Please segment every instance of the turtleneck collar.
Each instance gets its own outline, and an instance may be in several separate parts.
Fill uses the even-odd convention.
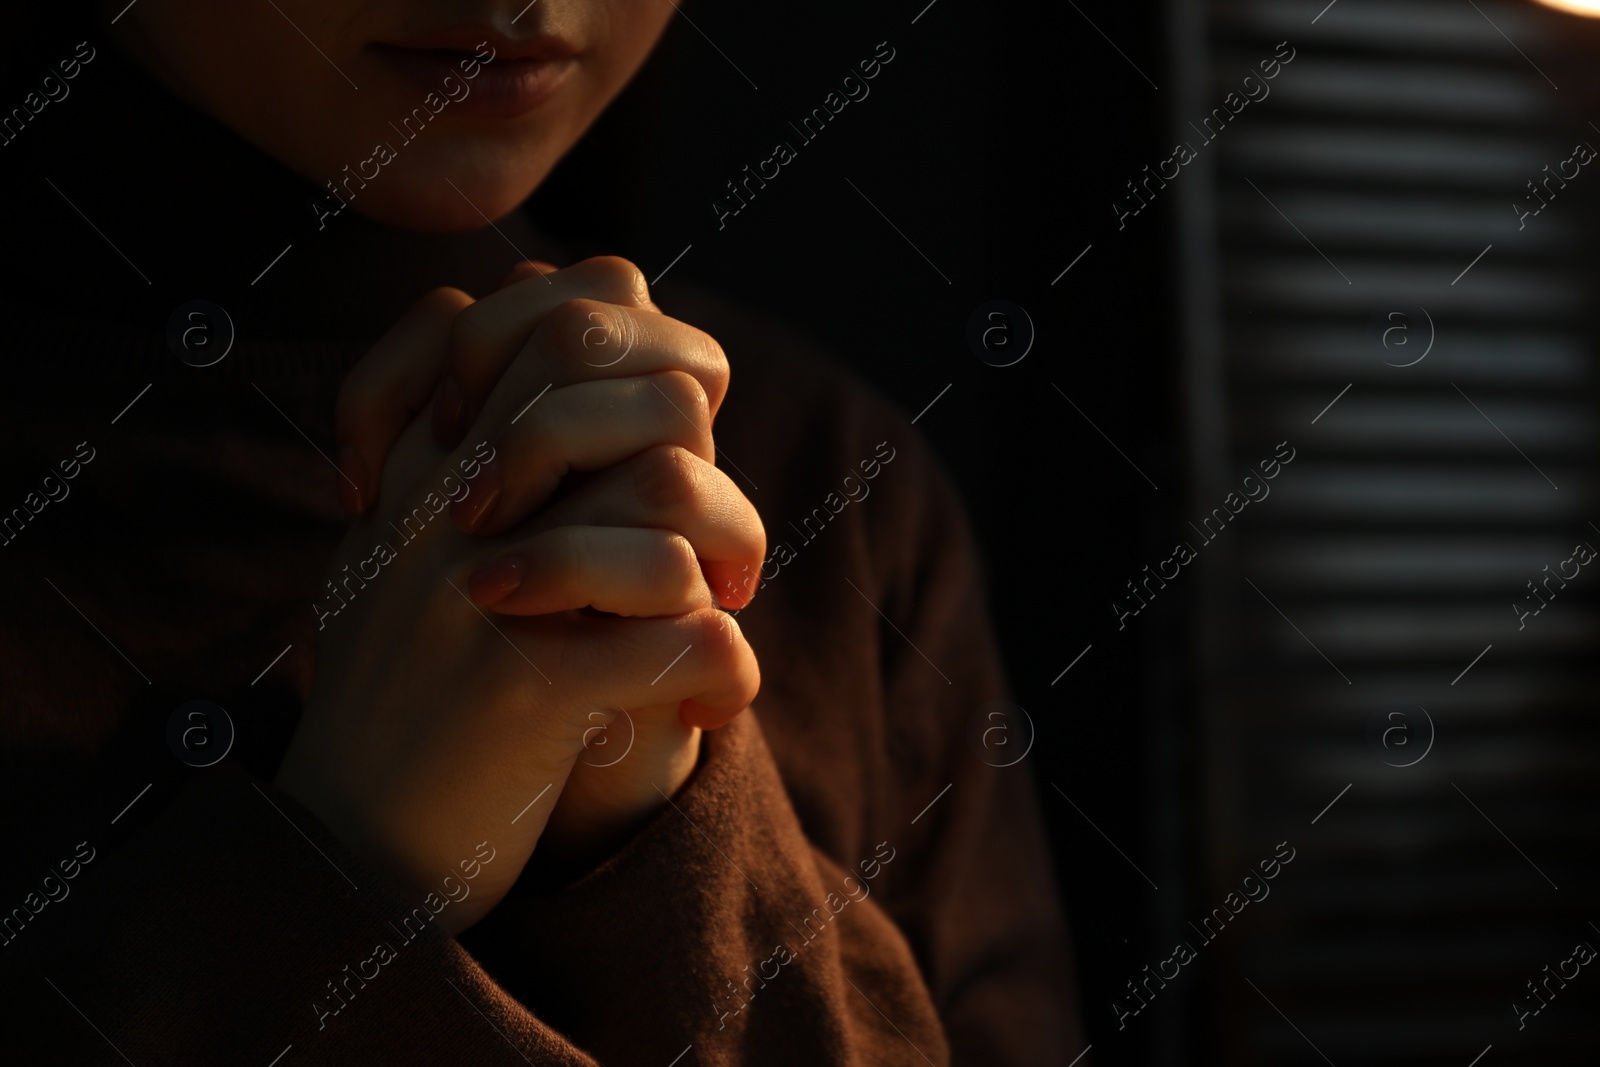
[[[38,43],[38,79],[55,74],[62,59],[79,63],[65,97],[0,100],[0,114],[21,106],[30,117],[0,148],[0,185],[7,207],[0,219],[0,246],[8,250],[0,269],[8,299],[37,313],[66,317],[79,327],[93,322],[164,333],[171,312],[189,300],[205,299],[226,308],[242,341],[367,343],[376,338],[426,289],[446,284],[482,295],[516,260],[526,257],[563,261],[563,251],[535,231],[521,211],[489,228],[457,234],[420,234],[380,225],[348,209],[319,225],[315,204],[331,202],[326,190],[280,164],[214,119],[177,98],[101,32],[80,49],[75,38]]]

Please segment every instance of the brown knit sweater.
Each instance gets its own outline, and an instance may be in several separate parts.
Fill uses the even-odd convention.
[[[739,620],[762,666],[763,687],[751,710],[706,739],[703,762],[682,792],[613,857],[569,885],[520,884],[483,922],[454,939],[270,781],[311,686],[316,593],[343,526],[330,464],[332,402],[344,371],[399,306],[444,280],[479,292],[517,256],[492,233],[445,238],[396,235],[360,220],[291,252],[270,286],[245,284],[275,249],[269,218],[172,236],[149,197],[193,196],[200,183],[141,168],[145,177],[93,197],[150,290],[86,230],[52,251],[41,234],[67,232],[61,205],[11,213],[6,243],[4,450],[0,525],[0,806],[7,830],[0,862],[0,986],[6,1063],[207,1064],[1065,1064],[1081,1051],[1062,924],[1027,763],[992,768],[974,731],[983,703],[1005,695],[971,537],[953,490],[905,420],[823,356],[762,321],[684,287],[658,286],[657,303],[721,340],[733,366],[732,388],[715,426],[722,465],[757,506],[774,547],[763,589]],[[210,138],[231,181],[248,172],[263,198],[295,182],[111,63],[103,73],[139,107],[142,140]],[[219,299],[241,325],[232,354],[205,370],[179,364],[161,336],[169,309],[195,294]],[[167,741],[172,711],[192,698],[221,704],[236,728],[228,758],[199,770],[178,761]],[[122,104],[88,98],[68,147],[104,159]],[[515,220],[503,225],[524,253],[561,256]],[[40,173],[94,184],[57,151]]]

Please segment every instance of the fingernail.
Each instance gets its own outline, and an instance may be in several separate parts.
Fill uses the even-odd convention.
[[[346,443],[341,447],[338,465],[340,475],[339,488],[341,503],[345,511],[352,516],[358,516],[364,512],[366,500],[365,485],[366,475],[365,466],[359,453],[353,445]]]
[[[748,564],[743,565],[736,574],[732,572],[732,564],[723,562],[702,562],[701,569],[709,588],[716,590],[720,585],[721,591],[715,595],[718,606],[728,609],[738,610],[747,607],[753,600],[759,584],[759,575],[751,574]]]
[[[447,374],[439,385],[434,401],[433,416],[433,432],[437,443],[443,448],[454,448],[460,443],[469,428],[464,395],[453,376]]]
[[[502,481],[497,461],[482,463],[477,476],[467,482],[468,491],[466,495],[453,503],[451,509],[451,518],[462,532],[473,532],[481,526],[492,511],[501,491]]]
[[[525,564],[519,557],[507,557],[493,562],[479,569],[468,579],[469,594],[473,602],[481,606],[491,605],[506,598],[520,587],[525,571]]]

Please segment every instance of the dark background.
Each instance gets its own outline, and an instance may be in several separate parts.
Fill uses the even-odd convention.
[[[1148,961],[1154,892],[1107,843],[1107,836],[1172,897],[1186,893],[1197,836],[1183,821],[1191,788],[1180,700],[1187,664],[1178,585],[1120,634],[1108,602],[1157,553],[1146,531],[1172,528],[1186,485],[1175,355],[1170,207],[1159,201],[1119,229],[1109,202],[1158,155],[1162,92],[1166,70],[1159,7],[1149,3],[1071,6],[914,0],[870,7],[836,2],[771,8],[698,0],[674,18],[652,62],[529,204],[541,227],[634,259],[652,279],[691,243],[670,276],[714,290],[774,316],[838,355],[911,417],[954,384],[917,424],[959,483],[985,552],[992,607],[1016,699],[1038,728],[1029,764],[1040,791],[1076,950],[1082,1016],[1094,1063],[1151,1063],[1157,1030],[1172,1030],[1178,1012],[1119,1034],[1108,1001]],[[995,368],[977,359],[964,338],[972,310],[996,297],[1024,307],[1038,337],[1021,363]],[[812,144],[802,146],[789,129],[883,40],[896,50],[862,101],[847,105]],[[765,158],[780,138],[799,154],[719,232],[711,204],[744,166]],[[1157,491],[1084,419],[1085,414],[1151,479]],[[848,183],[854,183],[905,235],[898,234]],[[1088,644],[1094,647],[1057,684],[1051,683]],[[1058,282],[1051,284],[1088,244],[1094,247]]]

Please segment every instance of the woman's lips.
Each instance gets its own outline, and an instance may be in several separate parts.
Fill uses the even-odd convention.
[[[418,107],[428,91],[448,100],[448,112],[459,115],[487,118],[515,118],[535,109],[552,97],[576,65],[572,56],[552,56],[548,58],[516,57],[497,52],[487,63],[472,52],[446,48],[419,48],[376,43],[368,46],[376,56],[416,89]],[[477,75],[469,78],[461,68],[463,59],[476,64]],[[447,91],[446,78],[454,78]]]

